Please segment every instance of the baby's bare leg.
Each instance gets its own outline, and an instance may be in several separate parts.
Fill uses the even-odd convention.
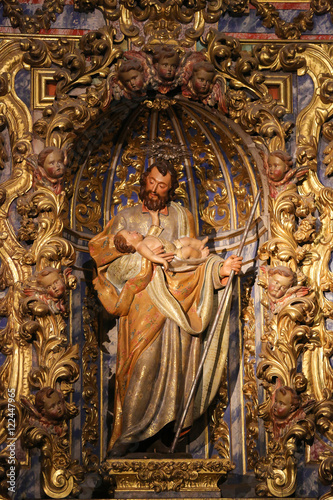
[[[184,260],[185,259],[193,259],[204,258],[208,256],[209,255],[209,251],[208,247],[205,247],[201,250],[196,249],[191,246],[183,246],[181,250],[181,254]]]
[[[201,251],[194,248],[190,246],[183,246],[181,250],[181,254],[183,259],[194,259],[201,258]]]

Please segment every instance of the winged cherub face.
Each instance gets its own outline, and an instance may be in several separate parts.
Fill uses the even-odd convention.
[[[123,84],[129,91],[133,92],[137,92],[141,90],[143,88],[144,84],[144,79],[143,72],[135,69],[132,69],[122,74],[121,79]]]

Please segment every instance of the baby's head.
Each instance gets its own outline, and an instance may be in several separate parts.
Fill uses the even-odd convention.
[[[209,94],[211,89],[213,80],[216,72],[213,64],[207,61],[203,61],[196,63],[193,67],[193,73],[191,78],[191,82],[194,90],[196,94],[203,97]]]
[[[276,299],[282,298],[290,287],[297,284],[297,277],[295,273],[289,268],[285,266],[277,266],[268,270],[268,294],[271,298]]]
[[[294,389],[288,386],[284,386],[277,389],[275,393],[275,400],[272,409],[274,417],[278,420],[283,420],[298,409],[300,405],[300,401],[299,397]]]
[[[114,244],[116,249],[121,253],[127,254],[128,253],[135,253],[137,244],[143,240],[143,235],[135,231],[130,231],[123,229],[116,234],[114,238]]]
[[[124,86],[127,89],[131,92],[139,92],[143,88],[144,84],[144,73],[143,75],[144,70],[140,60],[136,59],[131,59],[133,60],[124,61],[121,65],[118,71],[118,77],[121,82]]]
[[[169,81],[171,82],[174,78],[178,67],[180,62],[179,54],[175,49],[169,46],[160,46],[155,49],[153,57],[153,64],[158,74],[162,80]]]
[[[293,164],[291,156],[286,152],[281,150],[277,150],[270,153],[268,157],[268,165],[267,170],[268,178],[274,182],[278,182],[282,180],[287,172],[289,171]]]
[[[62,393],[50,387],[45,387],[38,391],[35,398],[35,406],[39,413],[50,422],[59,421],[63,419],[66,411],[65,401]]]
[[[65,165],[65,156],[64,151],[58,148],[54,147],[50,147],[42,149],[38,156],[38,166],[43,169],[48,177],[52,179],[60,179],[64,176],[66,168]]]
[[[60,271],[54,268],[50,267],[46,267],[41,271],[37,274],[37,283],[43,287],[46,291],[50,297],[57,300],[64,297],[66,291],[66,287],[63,275]]]

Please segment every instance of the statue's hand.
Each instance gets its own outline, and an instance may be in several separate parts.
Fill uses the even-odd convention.
[[[162,253],[161,252],[160,257],[162,257],[165,261],[170,262],[172,261],[174,257],[174,253],[173,252],[169,252],[167,253]]]
[[[235,255],[230,255],[232,256],[228,257],[220,268],[219,273],[221,278],[226,277],[224,276],[229,276],[232,270],[234,270],[237,275],[240,271],[242,266],[242,257],[238,257]]]
[[[161,264],[166,272],[169,268],[169,264],[168,260],[164,258],[164,255],[166,254],[162,254],[158,256],[154,256],[153,260],[151,261],[157,264]]]
[[[164,253],[164,249],[162,245],[158,246],[152,250],[155,255],[159,255]]]
[[[168,271],[169,267],[169,262],[165,259],[163,257],[162,261],[163,259],[163,267],[165,271]]]
[[[163,246],[161,245],[153,250],[153,253],[161,257],[167,261],[170,262],[172,261],[174,257],[174,253],[172,252],[165,253],[164,250]]]

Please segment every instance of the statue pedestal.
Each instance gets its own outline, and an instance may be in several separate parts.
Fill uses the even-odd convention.
[[[133,499],[178,498],[189,500],[200,498],[221,498],[220,488],[216,485],[220,479],[226,479],[226,475],[233,467],[228,459],[209,459],[205,460],[197,459],[109,459],[104,462],[101,468],[101,472],[106,482],[113,482],[114,498]]]

